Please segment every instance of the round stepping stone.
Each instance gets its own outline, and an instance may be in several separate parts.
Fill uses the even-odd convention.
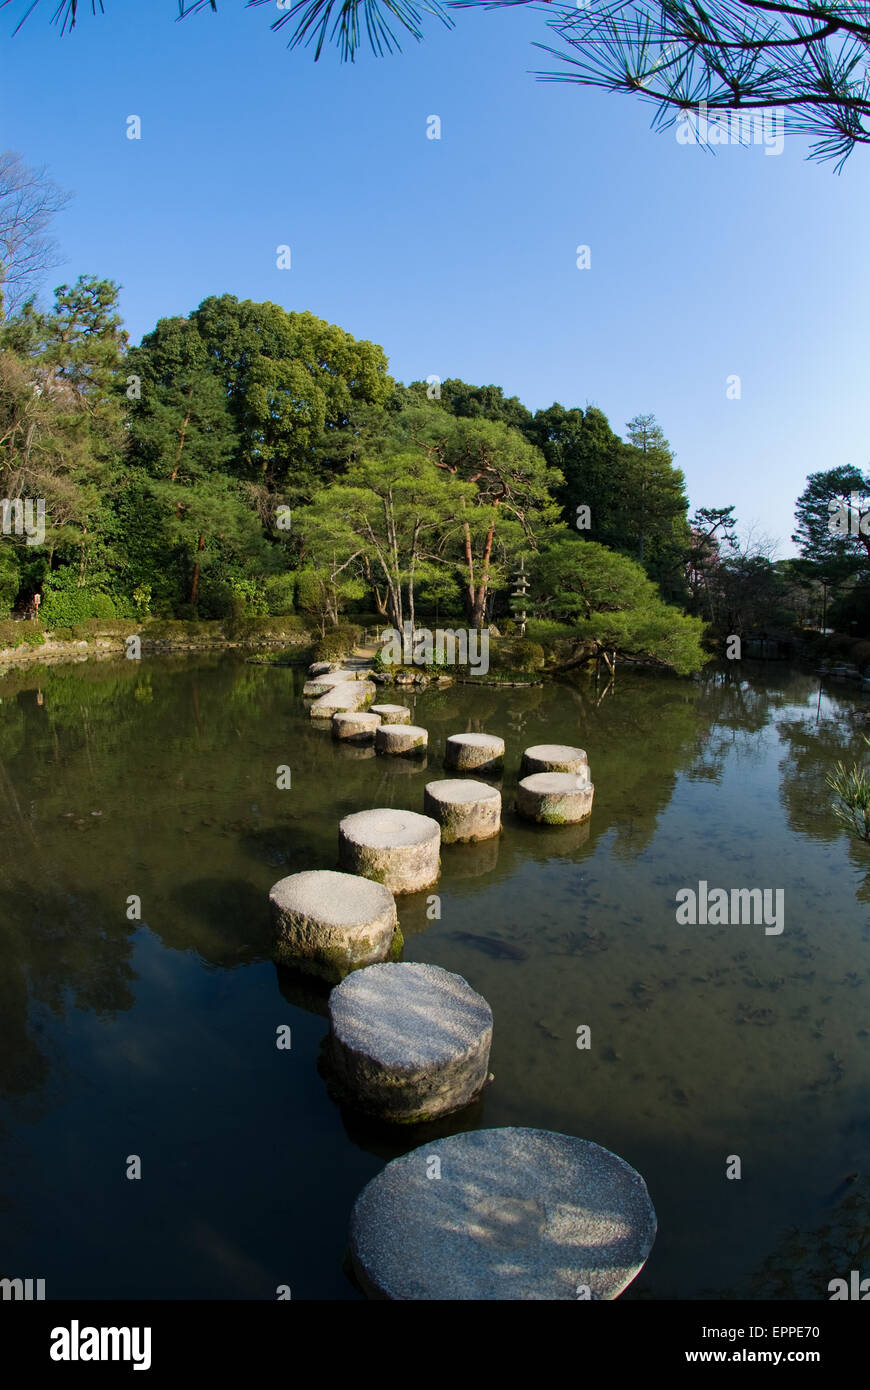
[[[562,772],[588,776],[588,760],[586,752],[582,749],[566,745],[546,744],[528,747],[523,754],[520,773],[521,778],[532,774],[546,772]]]
[[[303,685],[303,698],[320,696],[335,689],[346,682],[356,680],[355,673],[344,670],[338,670],[325,673],[310,679]]]
[[[341,683],[317,698],[309,708],[309,714],[312,719],[327,719],[331,721],[335,712],[354,712],[365,709],[373,697],[377,687],[373,683],[348,680]]]
[[[377,753],[405,756],[418,756],[426,752],[428,741],[428,731],[424,728],[408,724],[381,724],[375,734],[375,747]]]
[[[311,664],[308,669],[308,675],[313,678],[328,673],[334,669],[334,663],[326,661],[322,662],[316,662]]]
[[[387,725],[404,724],[411,724],[411,712],[408,706],[392,704],[380,704],[370,706],[370,712],[380,715],[383,724]]]
[[[357,743],[366,743],[371,742],[381,721],[379,715],[368,712],[338,712],[333,715],[332,724],[333,734],[336,738]]]
[[[469,779],[448,779],[430,782],[424,790],[424,812],[440,823],[442,843],[470,842],[486,840],[498,835],[501,828],[501,796],[498,790],[486,784]]]
[[[478,1096],[487,1081],[493,1022],[490,1006],[462,977],[430,964],[396,963],[375,966],[348,978],[329,995],[331,1080],[343,1098],[370,1115],[392,1122],[421,1122],[462,1109]]]
[[[393,893],[406,893],[419,891],[435,883],[438,879],[440,866],[440,828],[435,820],[414,812],[394,809],[375,809],[352,814],[341,820],[339,827],[339,862],[342,869],[382,883]]]
[[[554,772],[532,774],[519,781],[517,789],[516,808],[520,815],[535,822],[553,825],[561,825],[583,821],[591,814],[594,791],[593,784],[581,775]]]
[[[269,895],[273,926],[273,957],[280,964],[300,969],[334,983],[343,979],[348,972],[386,959],[393,948],[402,945],[393,893],[367,878],[339,872],[318,870],[298,873],[282,879],[273,886]]]
[[[616,1300],[645,1264],[656,1237],[657,1218],[643,1179],[625,1160],[593,1142],[543,1130],[513,1127],[462,1132],[416,1149],[390,1162],[363,1190],[353,1208],[350,1229],[351,1258],[357,1279],[370,1298],[398,1300]],[[431,1179],[431,1158],[437,1149],[441,1180]]]
[[[497,736],[478,733],[463,733],[448,737],[445,747],[444,762],[446,767],[463,771],[498,772],[502,770],[505,751],[505,741]]]

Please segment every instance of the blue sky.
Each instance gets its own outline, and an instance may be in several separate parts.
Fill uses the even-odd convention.
[[[534,409],[552,404],[600,406],[619,433],[637,412],[655,413],[685,473],[692,506],[736,504],[739,519],[780,542],[779,555],[790,554],[794,501],[810,471],[869,460],[864,410],[870,364],[866,237],[870,151],[857,150],[841,175],[807,161],[804,141],[788,136],[781,156],[726,145],[714,156],[649,130],[652,107],[570,84],[538,83],[529,70],[554,66],[531,42],[549,40],[543,11],[458,12],[452,32],[428,20],[426,41],[384,60],[364,54],[349,66],[331,49],[315,64],[310,50],[293,51],[268,27],[279,11],[220,0],[218,9],[175,22],[175,0],[106,0],[105,16],[86,14],[66,38],[49,22],[55,0],[43,0],[19,34],[10,36],[24,5],[0,11],[0,146],[49,167],[55,180],[76,195],[55,225],[65,259],[47,287],[87,271],[120,281],[123,316],[135,342],[162,316],[189,312],[207,295],[225,292],[310,311],[384,347],[398,379],[457,376],[479,384],[496,383]],[[276,269],[276,247],[291,246],[291,269]],[[441,140],[426,139],[427,116],[441,117]],[[141,117],[142,139],[126,139],[128,115]],[[590,246],[591,269],[577,270],[576,247]],[[741,377],[741,399],[726,399],[726,379]]]

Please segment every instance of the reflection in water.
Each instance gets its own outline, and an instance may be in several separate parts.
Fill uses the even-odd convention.
[[[867,1213],[862,1185],[825,1207],[844,1174],[870,1172],[868,982],[870,978],[870,848],[848,840],[833,818],[825,776],[833,762],[863,756],[861,695],[823,693],[812,676],[759,665],[682,682],[619,670],[615,684],[587,682],[516,689],[458,686],[401,697],[431,736],[425,761],[364,756],[313,727],[300,697],[304,672],[200,655],[21,672],[0,682],[0,1161],[7,1175],[0,1210],[4,1274],[38,1270],[50,1297],[269,1297],[286,1282],[296,1298],[354,1298],[340,1268],[349,1211],[359,1190],[387,1158],[442,1136],[417,1130],[388,1136],[330,1102],[316,1062],[325,1030],[326,990],[271,963],[267,891],[278,878],[307,868],[336,868],[338,819],[371,806],[422,809],[424,783],[442,776],[445,739],[462,730],[498,733],[507,740],[503,834],[479,845],[445,847],[434,909],[426,892],[398,900],[407,959],[431,961],[464,976],[494,1008],[493,1082],[470,1116],[452,1117],[442,1132],[521,1123],[576,1134],[616,1150],[645,1176],[659,1216],[659,1241],[629,1297],[714,1297],[723,1290],[777,1298],[775,1268],[801,1261],[793,1240],[815,1247],[836,1218],[838,1235],[799,1288],[815,1298],[864,1258],[849,1232]],[[592,819],[580,826],[540,827],[518,820],[512,808],[521,751],[543,741],[586,747],[596,790]],[[674,894],[699,883],[785,891],[785,932],[769,938],[762,928],[678,926]],[[123,1180],[125,1156],[142,1155],[143,1184]],[[726,1180],[726,1159],[737,1153],[749,1183]],[[276,1029],[290,1025],[292,1048],[275,1048]],[[277,768],[291,767],[291,789],[277,787]],[[580,1027],[591,1028],[591,1048],[577,1048]]]

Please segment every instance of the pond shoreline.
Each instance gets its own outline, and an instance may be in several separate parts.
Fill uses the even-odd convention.
[[[145,628],[131,624],[130,632],[123,634],[99,634],[87,639],[56,639],[47,634],[44,642],[36,646],[24,641],[16,647],[0,648],[0,676],[25,667],[113,659],[127,656],[127,638],[139,637],[142,653],[165,655],[175,652],[193,652],[273,649],[298,651],[300,661],[304,661],[316,638],[310,633],[290,633],[280,637],[257,633],[232,639],[216,632],[204,637],[185,635],[166,637],[149,637]]]

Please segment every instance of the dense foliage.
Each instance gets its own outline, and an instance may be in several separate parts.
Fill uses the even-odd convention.
[[[636,415],[621,438],[596,406],[529,409],[495,385],[395,383],[382,349],[316,317],[225,295],[209,297],[186,317],[164,318],[132,348],[117,312],[117,285],[85,275],[59,290],[47,312],[29,300],[0,324],[0,500],[6,499],[0,548],[0,620],[41,595],[40,619],[48,630],[122,619],[241,620],[289,615],[326,637],[358,616],[396,627],[432,618],[479,627],[494,622],[518,636],[519,609],[527,609],[527,640],[561,642],[567,664],[614,653],[691,672],[703,663],[702,637],[717,650],[728,635],[819,625],[821,598],[859,607],[869,545],[862,531],[833,536],[827,524],[836,499],[847,506],[865,478],[850,466],[812,477],[797,509],[802,560],[776,564],[762,546],[737,542],[733,507],[705,508],[689,518],[684,477],[654,416]],[[40,498],[45,502],[44,538],[29,537],[13,507]],[[532,586],[520,603],[513,592],[521,565]]]

